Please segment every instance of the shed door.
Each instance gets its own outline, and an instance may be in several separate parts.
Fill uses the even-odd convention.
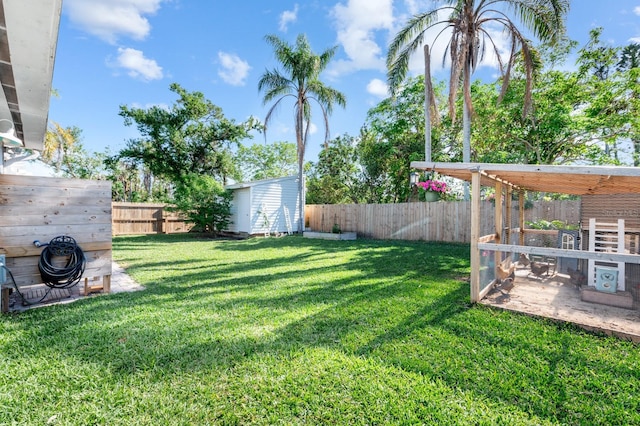
[[[238,232],[245,232],[249,233],[251,228],[250,218],[251,216],[250,193],[250,188],[247,188],[236,191],[237,213],[237,221],[236,228]]]

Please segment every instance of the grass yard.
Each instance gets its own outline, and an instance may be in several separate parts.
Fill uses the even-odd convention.
[[[104,296],[0,317],[0,425],[54,425],[347,424],[454,424],[521,425],[572,424],[640,425],[640,348],[630,342],[589,334],[573,327],[469,304],[467,245],[373,241],[323,241],[293,237],[231,241],[200,240],[189,235],[114,238],[114,257],[147,290],[135,293]]]

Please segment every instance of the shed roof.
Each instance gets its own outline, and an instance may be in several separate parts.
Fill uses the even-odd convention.
[[[481,184],[487,186],[494,186],[497,181],[510,186],[515,190],[524,190],[540,192],[550,192],[576,195],[621,194],[640,193],[640,168],[634,167],[602,166],[566,166],[544,165],[525,165],[478,163],[453,163],[416,161],[411,163],[412,168],[420,170],[435,171],[441,174],[467,181],[471,181],[472,172],[481,172]]]
[[[292,175],[294,176],[289,176],[276,178],[272,178],[248,182],[231,184],[224,187],[230,190],[246,188],[262,185],[275,183],[279,183],[284,181],[293,180],[297,180],[297,175]]]

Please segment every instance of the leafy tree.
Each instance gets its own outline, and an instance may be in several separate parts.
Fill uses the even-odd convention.
[[[313,165],[307,181],[306,203],[311,204],[343,204],[360,202],[363,191],[359,176],[359,171],[357,155],[357,140],[354,136],[344,135],[329,141],[328,147],[320,152],[317,164]]]
[[[628,70],[636,68],[640,68],[640,43],[631,43],[623,48],[620,54],[620,58],[617,65],[618,70]]]
[[[424,138],[425,116],[421,112],[421,106],[424,102],[424,77],[411,78],[401,87],[393,98],[387,98],[369,110],[362,130],[360,143],[357,148],[358,156],[363,172],[363,183],[367,191],[364,197],[366,202],[373,203],[401,202],[407,200],[410,192],[409,181],[409,161],[421,159],[424,146]],[[450,161],[450,147],[443,144],[448,140],[442,134],[443,126],[434,127],[433,139],[434,155],[436,161]],[[433,92],[439,94],[439,89]]]
[[[169,109],[156,105],[146,109],[120,106],[120,114],[124,119],[125,125],[129,126],[135,123],[142,137],[129,140],[126,147],[118,153],[117,158],[128,159],[137,164],[142,164],[155,176],[179,184],[191,173],[213,176],[224,182],[227,177],[235,173],[232,158],[231,145],[250,137],[249,130],[260,128],[258,122],[252,118],[243,123],[238,124],[234,121],[225,117],[221,108],[206,99],[201,92],[188,92],[176,83],[172,83],[169,89],[180,97],[178,101]]]
[[[234,161],[241,177],[241,181],[247,181],[290,176],[296,173],[297,169],[296,150],[296,145],[289,142],[276,142],[272,144],[255,144],[248,146],[240,145],[234,157]]]
[[[602,163],[607,158],[595,142],[598,140],[591,130],[591,125],[584,112],[575,107],[583,103],[588,94],[587,88],[579,84],[578,73],[549,70],[539,75],[538,80],[539,84],[532,98],[532,111],[524,118],[521,113],[521,101],[526,85],[524,79],[514,78],[501,103],[495,104],[500,93],[495,84],[474,83],[472,92],[476,106],[477,119],[473,131],[477,160],[484,162],[538,164],[557,164],[584,161],[591,163]]]
[[[630,102],[634,85],[629,82],[628,75],[615,69],[617,49],[601,45],[599,38],[601,29],[591,30],[591,39],[579,52],[578,71],[543,70],[537,77],[537,88],[532,97],[532,112],[524,117],[519,113],[520,101],[524,95],[526,82],[524,76],[516,74],[500,105],[496,103],[499,95],[497,84],[473,83],[472,94],[478,119],[474,128],[474,135],[476,154],[480,161],[515,163],[550,164],[585,162],[592,164],[618,163],[615,147],[619,140],[628,136],[635,115]],[[614,147],[612,157],[600,146],[604,140],[606,147]]]
[[[138,166],[132,161],[125,159],[118,159],[111,156],[106,159],[105,164],[109,174],[109,179],[112,183],[112,200],[119,202],[134,202],[144,201],[139,198],[139,190],[142,186],[140,180]]]
[[[619,135],[616,130],[620,128],[620,123],[612,123],[613,115],[622,114],[627,106],[622,92],[623,88],[619,85],[618,76],[615,71],[619,48],[604,45],[600,39],[602,28],[595,28],[590,31],[590,39],[586,46],[579,51],[578,65],[581,79],[580,84],[590,89],[589,98],[583,102],[585,112],[594,124],[593,130],[605,144],[605,152],[613,157],[615,161],[619,161],[617,143]],[[621,115],[619,119],[624,120]]]
[[[585,116],[589,121],[593,135],[604,143],[607,154],[613,157],[615,162],[619,162],[619,141],[631,139],[634,146],[633,153],[634,165],[639,165],[640,149],[638,126],[640,113],[639,103],[640,95],[640,68],[625,68],[634,64],[633,49],[628,46],[623,49],[605,45],[599,40],[603,28],[597,28],[590,31],[590,41],[579,53],[578,63],[582,86],[588,88],[588,94],[582,107]]]
[[[64,176],[72,178],[98,180],[103,180],[107,179],[107,171],[104,164],[107,156],[103,153],[91,153],[85,150],[82,142],[77,142],[65,156],[66,159],[62,168]]]
[[[449,100],[449,113],[455,122],[455,101],[458,96],[458,89],[462,84],[463,108],[463,161],[468,163],[471,159],[470,139],[471,133],[470,123],[473,112],[471,93],[471,76],[487,49],[492,50],[500,62],[503,89],[500,99],[508,86],[511,73],[517,54],[521,55],[526,77],[526,88],[523,100],[525,113],[530,110],[533,76],[537,58],[531,43],[504,11],[498,9],[502,5],[506,9],[511,9],[520,20],[525,28],[542,41],[554,42],[564,35],[564,19],[569,7],[569,0],[446,0],[444,6],[413,16],[394,38],[390,45],[387,58],[388,81],[393,94],[402,83],[408,71],[410,55],[423,43],[426,31],[436,26],[444,27],[431,43],[435,43],[446,27],[451,30],[451,37],[447,43],[447,47],[451,61]],[[499,47],[493,39],[491,32],[496,26],[503,28],[510,46],[510,54],[506,64],[501,62]],[[425,56],[425,69],[430,68],[430,56]]]
[[[231,149],[233,145],[250,136],[249,131],[260,128],[258,121],[252,118],[240,124],[224,116],[222,109],[208,100],[199,92],[188,92],[175,82],[169,89],[180,97],[170,109],[155,106],[145,109],[120,106],[120,114],[128,126],[135,123],[142,137],[130,140],[125,148],[111,160],[111,164],[124,166],[124,179],[116,179],[123,185],[122,192],[134,195],[133,188],[127,188],[126,178],[135,176],[140,187],[148,196],[153,179],[170,182],[173,190],[173,202],[200,229],[216,233],[225,226],[229,219],[229,196],[221,189],[228,176],[237,176]]]
[[[337,46],[329,49],[317,55],[312,51],[305,34],[301,34],[297,37],[295,45],[291,45],[274,35],[269,35],[264,39],[273,47],[276,58],[284,70],[267,70],[262,76],[258,84],[258,89],[265,92],[263,100],[265,104],[274,101],[265,118],[265,127],[267,126],[275,110],[285,99],[292,98],[294,102],[294,111],[299,183],[298,192],[300,207],[304,210],[304,183],[303,174],[304,158],[311,122],[311,112],[312,100],[320,107],[325,125],[325,138],[328,139],[329,132],[328,115],[332,112],[334,104],[345,106],[347,101],[342,93],[322,83],[319,78],[320,74],[327,66],[335,54]],[[302,210],[298,226],[298,232],[302,232],[304,212]]]
[[[41,157],[44,162],[54,167],[56,171],[66,177],[82,179],[105,179],[105,173],[103,162],[105,158],[105,154],[97,153],[93,154],[86,151],[81,141],[81,137],[82,133],[81,129],[75,126],[69,127],[62,127],[58,122],[52,122],[49,127],[45,136],[44,147]]]
[[[112,197],[113,201],[131,202],[158,202],[169,203],[173,201],[171,195],[173,192],[172,185],[165,180],[155,177],[148,171],[134,161],[127,159],[117,159],[107,153],[104,163],[107,173],[107,178],[112,181]]]
[[[81,130],[77,127],[62,127],[58,122],[51,122],[45,135],[44,146],[42,153],[42,157],[45,162],[55,167],[57,172],[61,172],[64,162],[67,161],[66,154],[70,152],[79,140],[81,135]]]
[[[224,189],[222,185],[210,176],[194,174],[186,174],[176,187],[175,210],[182,212],[187,216],[187,220],[195,225],[196,229],[201,231],[215,234],[226,229],[230,222],[232,193]]]
[[[617,71],[622,72],[628,98],[629,125],[629,136],[633,144],[634,150],[633,156],[634,160],[633,163],[635,167],[640,166],[640,44],[633,43],[626,46],[621,50],[619,62],[617,64]]]

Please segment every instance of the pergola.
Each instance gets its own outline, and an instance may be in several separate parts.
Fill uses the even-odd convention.
[[[595,260],[607,262],[621,262],[640,265],[640,256],[635,254],[611,253],[569,250],[557,248],[524,246],[524,192],[529,191],[570,194],[580,196],[591,195],[640,194],[640,168],[630,167],[523,165],[478,163],[450,163],[417,161],[411,163],[411,167],[418,170],[432,171],[466,181],[471,183],[471,290],[471,302],[478,302],[491,290],[492,284],[481,288],[480,275],[480,254],[482,250],[495,251],[497,260],[501,253],[522,253]],[[495,234],[483,236],[479,235],[481,210],[480,206],[482,186],[494,187],[496,195],[495,202]],[[517,228],[504,223],[503,208],[506,203],[507,211],[511,211],[511,196],[514,192],[519,194],[519,222]],[[519,233],[519,244],[508,244],[511,233]]]

